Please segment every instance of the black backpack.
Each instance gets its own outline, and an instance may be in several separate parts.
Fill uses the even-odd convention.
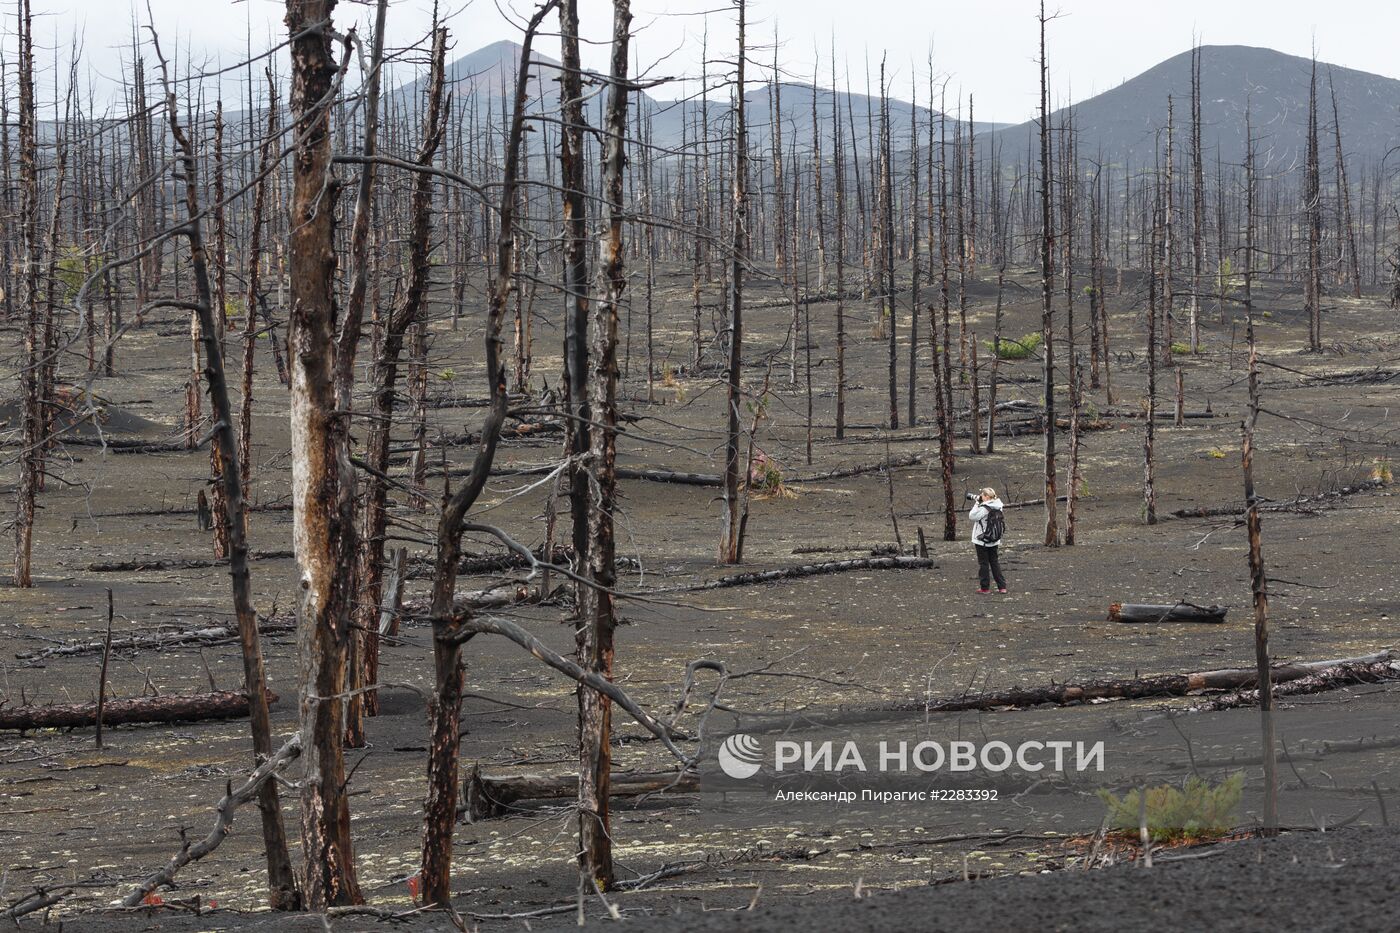
[[[1005,520],[1003,510],[995,507],[987,507],[987,514],[982,521],[982,530],[979,536],[983,546],[998,544],[1005,532]]]

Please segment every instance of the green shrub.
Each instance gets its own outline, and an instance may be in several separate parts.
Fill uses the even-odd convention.
[[[1174,341],[1170,347],[1171,353],[1177,355],[1189,355],[1192,351],[1188,343],[1181,341]]]
[[[1009,360],[1022,360],[1030,358],[1040,346],[1042,342],[1042,334],[1038,332],[1033,332],[1025,335],[1019,340],[1001,338],[994,346],[992,342],[987,342],[986,346],[988,350],[995,352],[1000,359]]]
[[[1235,812],[1240,802],[1244,777],[1243,772],[1237,772],[1215,786],[1196,776],[1188,777],[1181,787],[1168,784],[1146,789],[1146,821],[1150,838],[1157,843],[1219,837],[1233,830],[1235,823]],[[1120,798],[1105,790],[1098,791],[1108,808],[1108,825],[1110,830],[1136,835],[1140,825],[1141,790],[1133,789]]]
[[[1232,260],[1227,256],[1218,266],[1217,275],[1217,288],[1222,300],[1229,300],[1232,294],[1243,279],[1243,275],[1237,275],[1233,267]]]
[[[64,301],[70,301],[75,298],[86,278],[90,260],[81,249],[75,246],[60,247],[58,259],[55,264],[55,277]]]

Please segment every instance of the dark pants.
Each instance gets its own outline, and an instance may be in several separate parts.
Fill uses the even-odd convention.
[[[999,546],[974,545],[978,559],[980,588],[984,590],[989,589],[991,580],[994,579],[999,589],[1006,589],[1006,582],[999,561]]]

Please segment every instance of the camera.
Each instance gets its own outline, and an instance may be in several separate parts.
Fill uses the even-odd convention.
[[[964,497],[967,501],[974,502],[979,501],[979,495],[975,493],[969,492],[964,493]]]

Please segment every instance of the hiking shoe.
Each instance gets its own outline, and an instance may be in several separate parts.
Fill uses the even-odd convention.
[[[980,588],[978,591],[979,594],[985,595],[991,592],[988,588]]]
[[[998,593],[1002,594],[1006,594],[1008,591],[1006,587],[1000,587],[1002,588],[998,588]]]

